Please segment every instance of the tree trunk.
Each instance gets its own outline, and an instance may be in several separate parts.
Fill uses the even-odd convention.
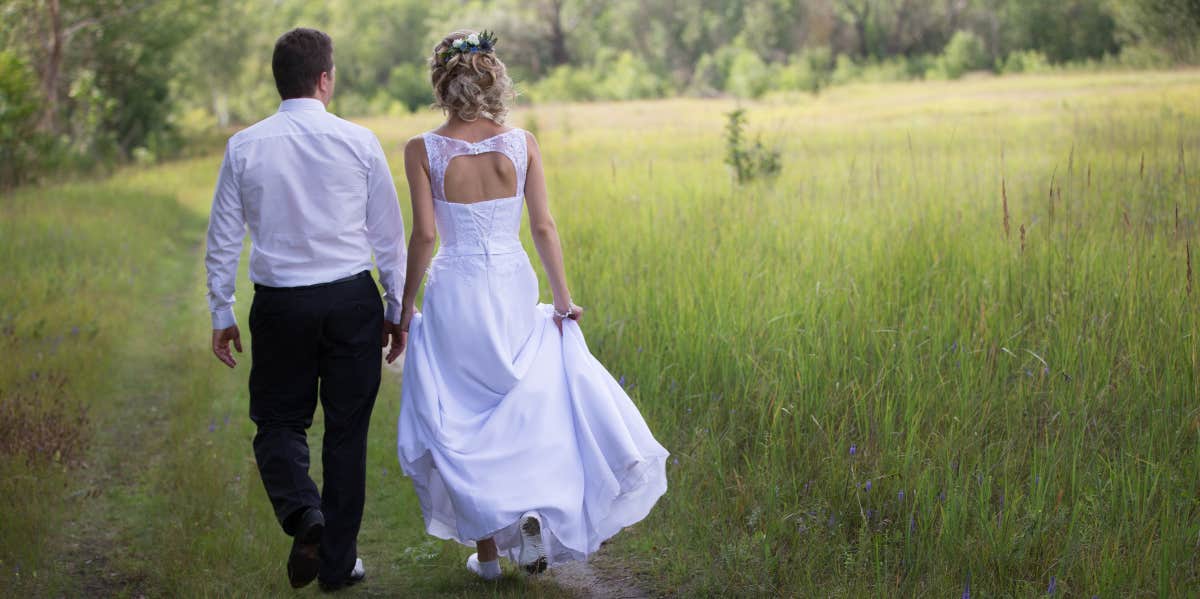
[[[41,81],[45,104],[37,126],[40,131],[52,133],[56,132],[57,126],[59,79],[63,59],[64,31],[62,25],[59,0],[46,0],[46,7],[48,26],[46,45],[46,57],[41,69]]]
[[[550,23],[551,58],[554,66],[566,64],[570,62],[570,55],[567,47],[566,36],[562,19],[563,0],[550,0],[547,17]]]

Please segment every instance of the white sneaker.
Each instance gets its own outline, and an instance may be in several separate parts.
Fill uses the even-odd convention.
[[[469,557],[466,565],[467,569],[487,581],[493,581],[500,578],[502,574],[498,559],[490,562],[480,562],[477,553],[473,553]]]
[[[546,570],[548,563],[547,557],[542,538],[540,522],[535,512],[527,512],[519,519],[519,525],[521,536],[521,542],[518,563],[530,575],[542,573]]]

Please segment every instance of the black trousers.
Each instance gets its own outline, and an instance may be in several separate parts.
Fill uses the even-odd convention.
[[[320,507],[327,523],[320,548],[320,579],[339,583],[353,568],[357,554],[356,541],[361,522],[365,497],[366,455],[368,426],[381,379],[380,341],[383,322],[382,302],[373,279],[365,272],[354,279],[309,287],[280,289],[257,286],[250,315],[252,365],[249,382],[251,418],[258,428],[253,444],[260,474],[276,515],[286,533],[293,536],[298,518],[307,508]],[[321,493],[309,475],[309,451],[305,432],[312,423],[319,396],[324,411],[325,429],[322,451],[324,487]]]

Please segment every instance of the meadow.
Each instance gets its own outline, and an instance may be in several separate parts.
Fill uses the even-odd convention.
[[[1200,587],[1200,249],[1200,70],[1013,77],[842,87],[817,95],[782,95],[744,104],[751,134],[780,150],[784,169],[776,178],[738,185],[723,162],[725,114],[740,105],[731,99],[523,106],[510,119],[540,139],[574,298],[589,310],[583,328],[593,352],[622,380],[661,442],[671,451],[670,489],[648,519],[617,536],[604,550],[654,596],[1193,596]],[[203,233],[219,155],[85,181],[22,189],[0,198],[0,433],[0,587],[9,595],[290,596],[282,570],[289,542],[275,526],[252,458],[245,383],[248,361],[229,373],[208,352],[209,322],[204,302]],[[394,458],[399,376],[388,374],[372,422],[367,507],[360,547],[371,580],[350,594],[390,596],[564,596],[552,577],[526,583],[513,570],[495,587],[472,581],[461,565],[471,550],[424,536],[417,503]],[[362,121],[381,136],[403,192],[402,141],[439,123],[439,114]],[[252,295],[242,262],[238,307],[242,324]]]

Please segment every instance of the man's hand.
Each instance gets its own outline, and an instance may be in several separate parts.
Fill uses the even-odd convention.
[[[212,350],[214,354],[218,359],[229,367],[234,368],[237,363],[232,354],[229,347],[231,341],[238,354],[243,352],[240,340],[240,333],[237,325],[224,329],[214,329],[212,335]]]
[[[403,352],[406,346],[408,334],[407,328],[402,329],[400,324],[392,323],[385,320],[383,327],[382,346],[388,346],[390,340],[391,346],[385,358],[388,364],[393,363],[398,356]]]

